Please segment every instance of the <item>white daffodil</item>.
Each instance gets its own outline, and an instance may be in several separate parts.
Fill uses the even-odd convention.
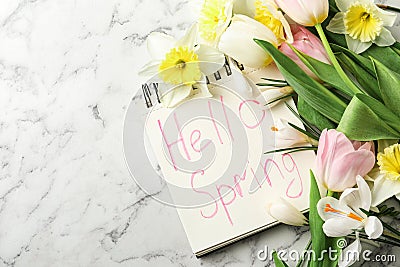
[[[231,21],[232,16],[233,4],[234,0],[204,0],[202,8],[200,12],[199,24],[199,28],[200,36],[204,42],[212,46],[217,46],[219,39],[222,34],[226,29]]]
[[[326,197],[321,199],[318,203],[318,212],[320,216],[325,222],[323,226],[323,230],[326,235],[330,237],[340,237],[350,235],[353,231],[363,229],[370,239],[375,239],[380,237],[383,232],[383,226],[380,220],[374,216],[367,216],[362,210],[370,211],[371,203],[372,200],[370,188],[364,179],[360,176],[356,177],[358,188],[350,188],[345,190],[342,194],[339,200],[332,197]]]
[[[374,43],[379,46],[389,46],[393,44],[395,40],[390,31],[384,27],[389,26],[393,26],[397,16],[396,14],[382,10],[376,6],[373,0],[358,0],[354,1],[344,0],[336,0],[337,7],[340,11],[332,19],[327,27],[329,31],[340,34],[345,34],[346,41],[349,49],[357,53],[362,53]]]
[[[359,257],[357,257],[361,254],[362,248],[361,243],[359,238],[359,234],[360,233],[356,232],[356,240],[351,244],[346,247],[342,252],[338,262],[338,267],[347,267],[352,265],[356,262],[358,261]]]
[[[281,197],[280,200],[276,202],[270,203],[267,204],[267,211],[269,215],[278,221],[283,223],[285,224],[297,226],[303,226],[308,224],[308,221],[306,217],[295,207],[290,203]]]
[[[318,143],[317,141],[312,139],[306,135],[297,130],[290,125],[289,122],[283,119],[279,119],[277,122],[276,126],[272,127],[271,130],[275,132],[275,144],[277,148],[285,148],[292,147],[298,145],[304,145],[313,144],[317,145]]]
[[[273,61],[270,55],[255,42],[254,39],[258,39],[265,40],[271,43],[275,46],[277,46],[277,39],[273,32],[263,24],[251,18],[244,15],[234,15],[231,25],[228,28],[222,35],[219,44],[219,49],[226,54],[247,67],[256,68],[265,67]]]
[[[246,15],[252,18],[261,23],[271,30],[275,35],[277,39],[279,45],[286,41],[292,44],[293,40],[293,36],[288,22],[279,8],[276,4],[274,0],[236,0],[234,4],[234,13]]]
[[[374,187],[372,193],[372,205],[376,206],[380,204],[384,201],[393,196],[396,196],[400,201],[400,144],[396,144],[386,148],[383,153],[379,153],[377,157],[379,166],[380,172],[374,181]]]
[[[150,34],[147,40],[147,47],[152,59],[149,63],[145,65],[139,73],[140,75],[151,76],[158,75],[164,82],[176,86],[171,91],[167,92],[161,96],[161,102],[166,107],[173,107],[192,94],[192,89],[195,84],[202,96],[210,96],[205,81],[205,75],[209,75],[217,71],[224,65],[225,59],[224,55],[215,48],[209,46],[197,44],[197,26],[195,23],[181,40],[176,40],[171,36],[157,32]]]

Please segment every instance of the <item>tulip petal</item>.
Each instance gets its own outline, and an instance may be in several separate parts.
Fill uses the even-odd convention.
[[[365,176],[375,165],[375,158],[374,154],[370,151],[364,150],[359,150],[344,155],[344,156],[337,158],[335,162],[337,163],[332,166],[332,168],[329,181],[327,181],[328,187],[331,191],[339,192],[343,192],[347,188],[353,187],[356,183],[356,179],[357,175]]]
[[[356,240],[351,244],[344,249],[341,254],[342,255],[339,259],[338,263],[338,267],[345,267],[353,265],[358,259],[358,257],[357,256],[361,254],[362,249],[360,240],[358,239],[360,238],[356,238]]]
[[[372,193],[372,206],[377,206],[383,202],[384,201],[392,197],[392,196],[400,194],[400,183],[397,181],[386,179],[384,175],[380,175],[375,179],[374,183],[374,187]]]
[[[221,37],[219,45],[220,50],[242,64],[254,68],[259,68],[264,66],[271,61],[271,57],[258,45],[254,41],[255,38],[265,40],[276,46],[277,40],[273,32],[261,23],[248,17],[241,15],[235,15],[232,20],[232,23]],[[246,46],[246,50],[242,48]]]
[[[381,222],[378,218],[374,216],[371,216],[367,218],[365,224],[365,233],[368,235],[369,239],[376,239],[380,237],[383,233],[383,226]]]
[[[323,230],[325,234],[329,237],[341,237],[346,236],[350,234],[355,230],[360,228],[362,225],[362,223],[351,219],[343,217],[345,218],[331,219],[330,219],[325,222],[323,226]]]
[[[372,44],[372,42],[362,42],[357,39],[353,39],[353,38],[347,35],[346,36],[346,41],[349,49],[358,54],[362,53],[363,52],[369,48]]]
[[[157,32],[153,32],[148,36],[147,41],[147,48],[151,57],[156,60],[161,60],[165,58],[166,53],[170,51],[175,45],[175,40],[173,37],[163,33]]]
[[[394,37],[393,37],[391,32],[387,29],[386,28],[382,28],[380,35],[374,40],[374,43],[379,46],[383,47],[385,46],[389,46],[395,43],[396,41]]]
[[[344,22],[344,14],[343,12],[339,12],[332,18],[328,25],[326,29],[334,33],[343,34],[346,32]]]
[[[204,45],[200,45],[196,53],[198,55],[200,63],[200,68],[203,74],[206,75],[210,75],[216,72],[222,68],[225,62],[225,58],[224,54],[217,49],[210,46]]]

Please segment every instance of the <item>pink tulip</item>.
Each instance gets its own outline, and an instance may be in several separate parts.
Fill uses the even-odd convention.
[[[356,179],[357,175],[364,176],[374,167],[375,161],[374,153],[370,150],[372,147],[370,143],[360,146],[357,144],[358,148],[354,147],[352,142],[342,133],[335,130],[324,130],[321,135],[318,148],[315,174],[321,185],[327,189],[334,192],[342,192],[347,188],[353,188],[356,184]]]
[[[323,46],[322,41],[313,34],[305,28],[296,24],[291,24],[290,27],[293,34],[294,41],[291,45],[297,49],[305,54],[325,63],[330,64],[327,53]],[[283,53],[289,57],[307,73],[307,74],[315,79],[318,79],[315,75],[300,59],[287,43],[283,43],[280,47],[279,50]]]
[[[299,24],[306,26],[315,26],[315,25],[323,22],[327,18],[329,9],[329,4],[328,0],[276,0],[276,4],[293,20]]]

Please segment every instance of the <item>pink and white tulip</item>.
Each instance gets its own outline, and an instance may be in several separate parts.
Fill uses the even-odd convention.
[[[329,9],[329,4],[328,0],[276,0],[276,2],[281,9],[293,20],[299,24],[306,26],[315,26],[315,25],[323,22],[327,18]]]
[[[315,174],[320,183],[324,188],[334,192],[342,192],[348,188],[352,188],[356,183],[356,179],[357,175],[365,176],[374,167],[375,161],[375,155],[370,151],[371,146],[369,145],[362,146],[357,149],[353,146],[353,144],[344,134],[334,130],[324,130],[321,135],[317,154]]]
[[[330,64],[330,61],[321,41],[321,40],[304,27],[295,24],[291,24],[290,27],[292,31],[294,42],[290,44],[301,52],[318,60],[327,64]],[[290,58],[306,72],[307,74],[315,79],[318,79],[315,75],[300,59],[287,43],[283,43],[280,47],[279,50]]]

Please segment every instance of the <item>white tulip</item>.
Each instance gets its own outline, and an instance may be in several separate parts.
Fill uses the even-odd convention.
[[[272,31],[261,23],[244,15],[235,15],[232,20],[231,24],[226,31],[221,37],[219,45],[219,49],[226,54],[242,64],[249,67],[256,68],[264,67],[272,62],[272,59],[268,53],[253,41],[257,39],[265,40],[271,43],[275,46],[277,46],[277,39]]]
[[[270,216],[279,221],[285,224],[297,226],[303,226],[308,224],[308,221],[306,217],[295,207],[290,203],[281,197],[279,202],[268,203],[267,206],[267,211]]]

